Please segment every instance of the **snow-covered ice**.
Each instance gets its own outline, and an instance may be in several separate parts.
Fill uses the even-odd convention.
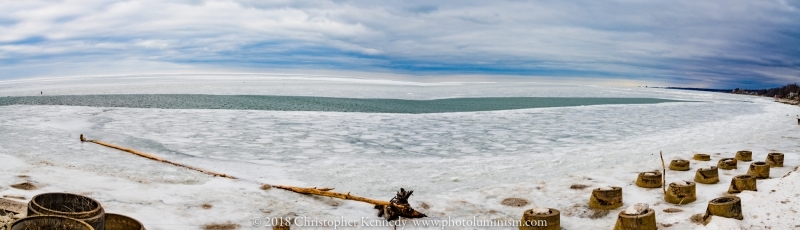
[[[242,229],[268,229],[251,225],[253,218],[283,217],[360,220],[363,216],[378,221],[375,210],[369,204],[301,195],[277,189],[260,190],[259,183],[330,188],[356,195],[389,200],[399,188],[415,190],[410,203],[433,220],[461,219],[518,220],[526,208],[549,207],[560,209],[563,229],[612,229],[620,208],[594,220],[583,215],[592,189],[607,186],[623,187],[625,208],[641,202],[655,210],[660,229],[727,229],[731,226],[747,229],[800,229],[798,173],[790,173],[800,162],[798,151],[800,134],[796,119],[800,107],[779,104],[765,98],[715,93],[644,88],[625,88],[526,83],[420,83],[382,80],[261,76],[202,77],[192,76],[77,78],[0,81],[0,96],[75,94],[173,93],[331,96],[335,97],[425,99],[486,96],[639,97],[698,101],[639,105],[606,105],[497,111],[430,114],[391,114],[225,110],[186,110],[45,106],[0,106],[0,182],[0,194],[30,197],[41,192],[70,192],[89,195],[100,201],[108,212],[123,213],[141,220],[149,229],[198,229],[207,224],[234,223]],[[731,177],[746,173],[748,162],[740,162],[738,170],[720,170],[720,183],[712,185],[698,184],[696,202],[677,206],[663,202],[661,189],[643,189],[633,185],[638,173],[661,170],[660,150],[666,159],[689,158],[695,153],[713,153],[711,162],[690,160],[692,171],[667,171],[667,183],[692,179],[696,169],[715,165],[722,157],[732,157],[737,150],[752,150],[754,160],[760,160],[773,151],[785,153],[785,167],[771,169],[771,179],[758,180],[758,192],[744,191],[741,195],[745,217],[744,221],[714,218],[705,226],[692,223],[689,216],[704,212],[707,202],[726,193]],[[241,180],[215,178],[78,140],[80,133],[92,138],[136,149],[177,162],[236,176]],[[519,208],[500,204],[507,198],[524,198],[529,203]],[[29,191],[14,189],[8,185],[29,181],[40,188]],[[666,208],[679,208],[683,212],[667,213]],[[575,184],[590,186],[583,189],[570,189]]]

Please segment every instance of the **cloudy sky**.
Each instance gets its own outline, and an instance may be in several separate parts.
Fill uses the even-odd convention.
[[[621,80],[659,85],[711,87],[771,87],[800,81],[800,0],[645,1],[633,0],[518,1],[449,1],[345,1],[280,0],[180,1],[126,1],[84,0],[43,1],[27,0],[23,1],[0,1],[0,79],[27,77],[194,71],[249,72],[288,70],[297,72],[327,70],[382,74],[396,74],[422,78],[430,77],[475,75],[537,79],[591,79],[599,81]]]

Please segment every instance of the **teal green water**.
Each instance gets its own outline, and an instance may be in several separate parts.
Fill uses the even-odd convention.
[[[0,106],[15,105],[54,105],[108,107],[180,109],[217,109],[250,110],[299,111],[324,111],[347,112],[384,113],[409,113],[414,114],[506,110],[533,108],[559,107],[612,104],[648,104],[685,101],[650,98],[579,98],[557,97],[499,97],[477,98],[460,98],[429,100],[375,99],[339,98],[295,96],[222,95],[170,94],[134,94],[132,95],[81,95],[47,96],[5,97],[0,98]]]

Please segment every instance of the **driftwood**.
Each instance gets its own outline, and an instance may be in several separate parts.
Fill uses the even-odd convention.
[[[414,210],[408,202],[408,198],[413,194],[413,191],[407,191],[402,188],[393,199],[389,201],[377,200],[343,193],[333,192],[333,188],[304,188],[288,186],[272,185],[274,187],[303,194],[324,196],[348,200],[359,201],[375,205],[375,209],[378,209],[378,216],[383,217],[390,221],[399,219],[400,217],[409,218],[418,218],[427,217],[426,215]],[[198,168],[166,160],[159,157],[131,149],[96,140],[87,140],[81,133],[80,138],[81,142],[89,142],[108,147],[127,152],[149,159],[170,164],[181,167],[201,172],[206,174],[233,179],[238,179],[229,175],[213,172]],[[268,183],[261,186],[269,188]]]
[[[359,201],[375,205],[375,209],[378,209],[378,216],[383,217],[388,220],[396,220],[401,217],[406,218],[419,218],[426,217],[426,215],[414,210],[408,202],[408,198],[413,194],[413,191],[407,191],[402,188],[401,189],[394,198],[389,201],[377,200],[364,197],[356,196],[346,193],[332,192],[331,189],[325,188],[319,189],[315,187],[313,188],[304,188],[288,186],[273,185],[273,187],[303,194],[323,196],[349,200]]]
[[[81,133],[80,138],[81,142],[89,142],[108,147],[116,149],[127,152],[146,158],[157,161],[166,163],[196,171],[210,175],[215,176],[223,177],[233,179],[237,179],[237,178],[229,175],[213,172],[206,170],[174,162],[170,161],[145,153],[135,150],[115,145],[96,140],[87,140]]]

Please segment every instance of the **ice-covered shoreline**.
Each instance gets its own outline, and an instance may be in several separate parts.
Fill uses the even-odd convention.
[[[800,223],[796,215],[798,187],[796,172],[782,179],[800,163],[797,142],[800,137],[795,117],[800,108],[761,98],[713,93],[633,88],[573,87],[571,94],[645,96],[706,101],[699,104],[684,103],[657,105],[611,105],[447,114],[409,115],[303,112],[176,110],[41,106],[0,106],[0,128],[4,133],[0,140],[0,182],[1,195],[20,195],[30,199],[35,193],[60,191],[87,194],[103,202],[109,212],[125,213],[142,221],[150,229],[198,229],[209,223],[234,223],[242,229],[266,229],[249,225],[252,218],[295,216],[325,219],[377,217],[369,204],[304,196],[274,189],[260,190],[259,183],[330,187],[368,197],[389,199],[399,187],[415,190],[411,204],[432,218],[517,220],[525,209],[541,206],[561,209],[564,229],[612,228],[619,208],[601,219],[586,218],[584,205],[592,188],[608,185],[623,186],[625,207],[643,201],[656,210],[660,229],[710,229],[731,223],[746,229],[793,228]],[[689,172],[667,172],[667,181],[693,179],[694,169],[709,165],[742,149],[752,150],[757,161],[773,150],[786,153],[786,167],[773,170],[772,179],[759,181],[759,191],[741,193],[746,218],[741,221],[714,220],[707,227],[690,223],[689,216],[705,211],[705,203],[726,191],[731,177],[747,171],[743,162],[735,172],[721,172],[719,185],[698,185],[698,201],[679,207],[684,212],[666,213],[662,210],[676,206],[664,204],[659,189],[641,189],[632,184],[637,172],[661,169],[657,151],[664,151],[666,159],[678,156],[689,159],[694,152],[713,154],[711,162],[694,162]],[[203,168],[240,176],[238,181],[214,178],[78,141],[78,133]],[[458,92],[478,89],[450,84],[440,92],[416,88],[399,90],[393,86],[388,94],[403,97],[415,92],[426,98],[455,97],[466,95],[525,96],[545,94],[533,85],[530,89],[501,85],[495,90]],[[9,184],[29,181],[40,186],[37,190],[25,191],[9,188]],[[530,203],[521,207],[504,206],[500,202],[506,198],[524,198]],[[312,87],[318,95],[343,94]],[[569,189],[572,184],[589,185],[586,189]],[[344,85],[342,89],[364,87]],[[355,96],[370,96],[354,91]]]

